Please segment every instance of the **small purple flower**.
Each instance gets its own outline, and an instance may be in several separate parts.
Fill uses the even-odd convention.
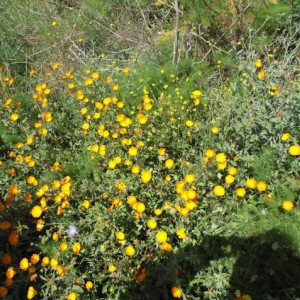
[[[70,225],[67,230],[67,233],[68,237],[73,237],[78,234],[78,230],[76,226],[72,225]]]

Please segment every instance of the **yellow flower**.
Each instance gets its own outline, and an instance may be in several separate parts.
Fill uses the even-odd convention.
[[[162,209],[158,208],[154,210],[154,214],[157,216],[160,216],[162,213],[163,212]]]
[[[282,205],[282,208],[286,211],[291,211],[294,207],[294,206],[293,202],[289,200],[285,200],[284,202],[283,200],[281,207]]]
[[[194,122],[190,120],[187,120],[185,124],[187,127],[192,127],[194,124]]]
[[[75,292],[70,292],[67,297],[67,300],[76,300],[77,298],[77,296]]]
[[[50,264],[51,268],[56,269],[58,265],[58,261],[57,258],[53,258],[50,260]]]
[[[255,63],[255,67],[257,68],[261,68],[263,65],[263,61],[262,63],[261,59],[257,59]]]
[[[45,257],[42,259],[41,266],[43,266],[43,267],[48,265],[50,261],[48,257]]]
[[[213,134],[217,134],[219,132],[219,128],[215,126],[211,128],[211,131]]]
[[[225,182],[229,184],[231,184],[235,181],[235,177],[231,175],[227,175],[225,178]]]
[[[82,204],[83,207],[87,209],[90,207],[90,201],[86,199],[85,199]]]
[[[165,164],[166,168],[171,169],[174,165],[174,160],[172,159],[167,159],[165,162]]]
[[[144,203],[142,202],[137,202],[136,205],[135,210],[140,213],[143,213],[144,212],[146,208]]]
[[[89,281],[87,281],[85,285],[86,289],[90,290],[91,289],[93,288],[93,282]]]
[[[94,82],[92,78],[89,78],[85,80],[84,83],[85,86],[89,86],[93,84],[93,82]]]
[[[109,272],[112,273],[116,271],[116,267],[112,264],[109,264],[108,267]]]
[[[101,75],[97,72],[93,72],[91,75],[92,78],[94,79],[98,79],[100,76]]]
[[[79,242],[76,242],[73,246],[72,248],[74,253],[74,254],[78,254],[80,252],[81,248],[81,246]]]
[[[137,165],[133,165],[131,169],[131,172],[134,174],[138,174],[140,171],[140,167]]]
[[[56,232],[55,231],[52,235],[52,239],[55,241],[57,241],[59,237],[59,234]]]
[[[236,189],[236,194],[237,196],[242,198],[245,197],[246,193],[246,189],[242,187],[240,187]]]
[[[205,156],[209,158],[213,158],[215,154],[215,150],[211,149],[207,149],[205,152]]]
[[[84,130],[88,130],[90,126],[89,123],[84,123],[81,128]]]
[[[216,159],[217,163],[225,163],[226,161],[226,154],[222,153],[218,153],[216,156]]]
[[[59,267],[58,265],[57,270],[58,275],[63,276],[65,275],[67,270],[66,267],[60,266]]]
[[[216,185],[213,190],[213,191],[216,196],[220,197],[224,196],[226,192],[224,188],[225,187],[219,186],[221,185]]]
[[[157,221],[156,223],[155,219],[151,218],[153,219],[149,219],[147,222],[147,227],[150,229],[155,229],[157,226]]]
[[[127,198],[127,203],[131,206],[137,202],[137,198],[133,195],[129,195]]]
[[[255,189],[257,185],[257,183],[255,179],[253,178],[248,178],[246,181],[246,186],[250,188],[251,189]]]
[[[125,249],[125,253],[126,255],[132,257],[130,256],[134,256],[135,252],[135,249],[131,246],[127,246]]]
[[[287,132],[287,133],[282,134],[281,139],[282,141],[286,141],[291,138],[291,134]]]
[[[119,231],[115,233],[115,235],[117,239],[122,241],[123,240],[125,239],[125,234],[123,232]]]
[[[29,146],[33,144],[34,142],[34,141],[33,137],[27,137],[26,142],[28,146],[29,144]]]
[[[193,183],[195,180],[195,175],[193,174],[187,174],[184,179],[186,183]]]
[[[141,113],[138,113],[137,116],[137,120],[140,124],[144,124],[148,121],[148,117],[145,115]]]
[[[192,99],[196,99],[200,98],[203,94],[200,90],[196,90],[192,92],[191,97]]]
[[[300,145],[291,145],[288,150],[288,153],[293,156],[299,156],[300,154]]]
[[[10,117],[10,119],[14,122],[18,120],[19,119],[19,115],[16,113],[12,113]]]
[[[116,163],[112,160],[110,160],[108,164],[109,169],[115,169],[116,165]]]
[[[29,300],[34,298],[37,293],[38,292],[34,289],[35,288],[31,286],[28,288],[27,295],[27,299],[29,299]]]
[[[24,271],[25,271],[27,270],[29,266],[29,262],[27,258],[23,258],[20,262],[19,268]]]
[[[228,174],[233,176],[237,174],[237,168],[233,167],[230,167],[228,170]]]
[[[167,237],[168,237],[166,232],[162,230],[160,231],[158,231],[156,235],[156,238],[157,242],[162,243],[166,242],[167,241]]]
[[[257,182],[257,183],[256,187],[258,191],[262,192],[266,190],[267,189],[267,185],[264,181],[261,181]]]
[[[257,75],[257,76],[259,79],[263,79],[267,77],[267,72],[266,71],[262,69],[262,70],[259,71]]]
[[[62,242],[59,247],[60,249],[60,251],[65,252],[68,248],[68,244],[66,242]]]
[[[171,290],[171,292],[174,298],[182,298],[182,293],[180,289],[178,287],[174,286],[173,286]]]
[[[138,152],[138,149],[137,148],[132,146],[132,147],[129,148],[128,152],[130,156],[136,156]]]
[[[148,170],[143,170],[141,173],[141,181],[146,184],[151,180],[152,176],[151,172]]]
[[[33,207],[31,211],[31,215],[35,218],[39,218],[41,216],[42,212],[43,212],[42,207],[41,207],[37,205]]]
[[[184,228],[181,228],[176,231],[176,235],[177,235],[179,239],[183,239],[187,237],[186,233]]]
[[[166,155],[166,148],[159,148],[157,152],[159,154],[157,155],[164,156]]]

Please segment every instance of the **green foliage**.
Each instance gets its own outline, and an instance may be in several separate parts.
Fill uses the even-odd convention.
[[[1,293],[8,292],[7,298],[22,299],[32,286],[38,293],[34,299],[65,299],[76,294],[78,299],[174,299],[177,292],[184,299],[233,299],[237,289],[255,299],[297,299],[300,274],[299,194],[300,164],[298,151],[300,118],[298,82],[299,27],[290,14],[291,4],[280,1],[277,5],[256,1],[241,15],[236,11],[249,5],[243,1],[181,1],[180,32],[180,58],[177,66],[171,63],[174,39],[172,1],[50,1],[34,1],[1,2],[0,26],[5,32],[1,38],[0,101],[0,195],[0,251]],[[17,272],[10,286],[6,280],[9,266]],[[21,259],[28,259],[30,268],[25,269]],[[12,261],[5,264],[6,254],[11,255]],[[35,263],[32,254],[39,255],[40,260]],[[24,7],[24,16],[16,9]],[[283,11],[284,19],[278,18]]]

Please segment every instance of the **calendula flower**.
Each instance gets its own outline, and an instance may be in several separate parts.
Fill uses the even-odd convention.
[[[235,181],[235,177],[231,175],[226,175],[225,180],[226,183],[231,184]]]
[[[180,289],[178,287],[174,286],[171,288],[172,297],[173,296],[175,298],[182,298],[182,293]]]
[[[93,286],[93,282],[89,281],[87,281],[85,285],[86,289],[88,290],[92,289],[94,285]]]
[[[156,234],[156,238],[157,242],[161,243],[166,242],[168,237],[166,232],[162,230],[160,232],[159,230]]]
[[[125,253],[126,255],[132,257],[130,256],[134,256],[135,252],[135,249],[131,246],[127,246],[125,249]]]
[[[179,239],[185,239],[187,236],[184,228],[180,228],[176,231],[176,235],[177,235]]]
[[[193,174],[187,174],[184,179],[185,182],[188,183],[193,183],[195,180],[195,175]]]
[[[257,190],[259,190],[261,192],[265,191],[267,188],[267,184],[263,181],[258,181],[256,186]]]
[[[220,185],[216,185],[213,190],[213,191],[216,196],[220,197],[224,196],[226,192],[224,188],[225,187],[223,187]]]
[[[257,68],[261,68],[263,65],[263,63],[261,59],[257,59],[255,63],[255,67]]]
[[[248,178],[246,181],[246,186],[250,188],[251,189],[255,189],[257,185],[257,181],[253,178]]]
[[[155,229],[157,226],[157,221],[156,223],[155,219],[149,219],[147,222],[147,227],[150,229]]]
[[[191,120],[187,120],[185,124],[187,127],[193,127],[194,126],[194,122]]]
[[[293,202],[289,200],[284,200],[286,201],[283,201],[281,206],[283,210],[287,211],[291,211],[294,207],[294,206]]]
[[[0,286],[0,297],[5,298],[8,293],[8,289],[4,286]]]
[[[33,207],[31,211],[31,215],[35,218],[39,218],[41,216],[42,212],[43,212],[42,207],[41,207],[37,205]]]
[[[138,149],[137,148],[132,146],[132,147],[129,148],[128,152],[130,156],[136,156],[138,152]]]
[[[119,231],[115,233],[115,235],[117,239],[122,241],[123,240],[125,239],[125,234],[123,232]]]
[[[246,193],[246,189],[242,187],[240,187],[236,189],[236,194],[237,196],[242,198],[245,197]]]
[[[293,156],[299,156],[300,154],[300,145],[291,145],[288,150],[288,153]]]
[[[209,158],[213,158],[215,154],[215,150],[213,149],[207,149],[205,152],[205,156]],[[225,159],[226,161],[226,156]]]
[[[215,126],[211,128],[211,132],[214,134],[220,133],[219,132],[219,128]]]
[[[15,122],[19,119],[19,115],[16,113],[12,113],[10,117],[10,119],[14,122]]]
[[[40,258],[39,254],[32,254],[31,258],[30,259],[30,263],[34,265],[37,264],[40,259]]]
[[[152,173],[148,170],[143,170],[141,173],[141,181],[146,184],[150,181],[152,177]]]
[[[6,273],[6,278],[11,279],[15,276],[17,272],[15,270],[13,267],[11,267],[7,269],[5,275]]]
[[[29,262],[27,258],[23,258],[20,262],[19,267],[21,270],[26,271],[29,267]]]
[[[287,132],[283,134],[282,133],[281,139],[282,141],[286,141],[291,138],[291,134]]]
[[[79,242],[77,242],[73,245],[72,249],[74,253],[75,254],[79,254],[80,250],[81,250],[81,246]]]
[[[116,271],[116,267],[112,264],[109,264],[108,267],[109,272],[112,273]]]
[[[226,154],[222,153],[218,153],[216,156],[216,159],[217,163],[225,163],[226,161]]]
[[[29,300],[34,298],[36,296],[37,292],[34,288],[35,287],[30,286],[28,289],[27,294],[27,299],[29,299]]]
[[[165,162],[165,164],[166,168],[171,169],[174,165],[174,160],[172,159],[167,159]]]
[[[70,292],[67,297],[67,300],[76,300],[77,298],[77,296],[75,292]]]

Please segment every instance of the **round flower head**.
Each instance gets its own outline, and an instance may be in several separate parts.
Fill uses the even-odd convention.
[[[70,225],[67,230],[67,236],[69,237],[73,237],[77,235],[78,234],[78,230],[76,226],[72,225]]]
[[[293,156],[299,156],[300,154],[300,146],[298,145],[291,145],[288,150],[289,154]]]
[[[158,231],[156,235],[156,238],[157,242],[162,243],[167,241],[167,233],[165,231],[161,230],[162,231]]]
[[[286,211],[291,211],[294,207],[294,206],[293,202],[289,200],[285,200],[284,202],[283,200],[281,207],[282,205],[282,209]]]
[[[178,287],[174,286],[173,286],[171,290],[171,292],[174,298],[182,298],[182,293],[180,289]]]
[[[213,191],[216,196],[220,197],[224,196],[226,192],[224,188],[225,187],[223,187],[220,185],[216,185],[213,190]]]

